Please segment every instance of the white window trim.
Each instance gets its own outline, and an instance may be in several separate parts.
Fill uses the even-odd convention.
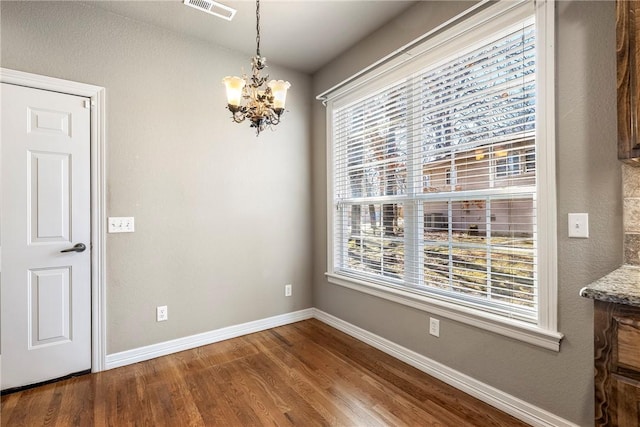
[[[362,84],[372,81],[369,74],[361,75],[333,93],[325,93],[328,106],[327,113],[327,216],[328,220],[327,235],[327,257],[328,271],[326,275],[329,282],[404,305],[419,309],[433,314],[554,351],[559,351],[563,334],[557,330],[557,241],[555,171],[555,28],[555,0],[536,0],[535,7],[538,45],[545,47],[539,51],[537,78],[537,115],[543,120],[538,120],[536,132],[538,164],[535,173],[547,178],[537,180],[537,192],[539,199],[537,241],[546,250],[538,252],[539,260],[538,278],[545,285],[539,287],[539,323],[535,325],[462,306],[451,302],[414,293],[408,289],[391,287],[334,273],[334,254],[333,163],[333,144],[332,109],[334,101],[349,92],[362,93]],[[493,19],[516,7],[513,2],[504,1],[481,11],[464,21],[467,28],[476,28],[489,19]],[[377,85],[383,86],[390,83],[389,72],[398,67],[397,60],[383,70],[375,69]],[[444,43],[438,35],[415,48],[413,57],[428,54],[432,46]]]

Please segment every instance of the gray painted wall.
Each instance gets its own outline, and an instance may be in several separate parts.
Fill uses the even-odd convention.
[[[614,2],[558,1],[556,13],[557,156],[559,329],[566,335],[559,354],[442,318],[439,339],[428,335],[428,313],[404,306],[328,283],[324,277],[326,269],[326,154],[325,109],[318,101],[313,106],[313,163],[314,261],[314,304],[320,309],[386,338],[580,425],[593,425],[593,354],[592,301],[577,296],[581,287],[615,269],[622,264],[622,236],[621,165],[616,158],[615,15]],[[415,38],[464,9],[468,4],[453,2],[421,2],[394,21],[346,52],[314,75],[314,93],[318,94]],[[567,239],[567,216],[568,212],[588,212],[590,216],[590,239]]]
[[[106,87],[107,137],[107,216],[135,216],[135,234],[107,234],[107,350],[109,354],[236,324],[311,307],[311,246],[305,237],[311,234],[310,163],[310,76],[271,65],[270,75],[292,82],[287,114],[276,132],[267,131],[257,139],[247,124],[233,124],[226,109],[222,77],[249,69],[249,57],[76,2],[1,2],[1,67],[98,85]],[[155,322],[155,306],[168,305],[169,321],[160,323]],[[294,284],[293,298],[284,298],[284,284]]]

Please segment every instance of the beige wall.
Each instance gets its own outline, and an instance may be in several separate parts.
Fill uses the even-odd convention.
[[[249,68],[249,57],[138,22],[77,2],[1,2],[1,63],[3,67],[106,87],[107,141],[107,216],[135,216],[135,234],[107,234],[107,350],[109,354],[288,312],[312,306],[310,232],[310,77],[271,64],[270,75],[293,82],[286,115],[276,132],[267,131],[257,139],[247,124],[233,124],[225,107],[222,77]],[[168,305],[169,321],[155,323],[155,306]],[[284,284],[293,283],[293,298],[284,298]]]
[[[622,235],[621,167],[616,157],[615,80],[615,23],[614,2],[559,1],[557,5],[556,100],[557,155],[559,328],[566,335],[559,354],[442,318],[439,339],[427,334],[429,314],[328,283],[324,277],[326,269],[326,160],[325,109],[318,101],[313,107],[313,198],[315,248],[314,255],[314,304],[320,309],[411,349],[580,425],[593,425],[593,386],[592,301],[577,296],[581,287],[618,267],[622,262]],[[462,10],[468,5],[456,2],[421,2],[394,21],[346,52],[314,76],[314,94],[320,93]],[[567,239],[567,216],[568,212],[588,212],[590,216],[590,239]]]

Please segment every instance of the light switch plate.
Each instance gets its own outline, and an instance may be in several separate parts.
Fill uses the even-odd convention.
[[[568,237],[573,238],[589,238],[589,232],[588,213],[568,213]]]
[[[108,217],[108,233],[121,233],[134,232],[134,217]]]

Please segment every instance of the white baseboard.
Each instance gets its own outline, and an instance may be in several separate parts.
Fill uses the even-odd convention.
[[[533,426],[548,427],[577,427],[577,425],[513,396],[429,358],[315,308],[311,308],[223,328],[199,334],[108,355],[106,357],[105,370],[127,365],[241,336],[308,319],[313,317],[402,361],[464,392]]]
[[[457,371],[429,358],[356,326],[320,310],[314,309],[314,317],[323,322],[400,360],[476,398],[521,420],[534,426],[555,427],[565,426],[577,427],[577,425],[555,415],[549,412]]]
[[[151,345],[108,355],[106,357],[105,369],[111,369],[190,349],[237,337],[312,318],[314,314],[314,308],[302,310],[236,325]]]

